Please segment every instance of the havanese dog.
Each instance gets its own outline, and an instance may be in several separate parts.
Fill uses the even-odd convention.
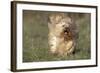
[[[72,23],[72,19],[68,16],[63,13],[54,13],[56,14],[52,14],[49,16],[49,20],[48,24],[49,32],[48,37],[49,45],[50,49],[49,49],[52,54],[56,54],[62,56],[68,55],[73,53],[75,49],[75,42],[72,32],[70,28]]]

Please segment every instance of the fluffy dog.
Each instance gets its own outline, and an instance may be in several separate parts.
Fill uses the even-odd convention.
[[[68,16],[63,13],[54,13],[56,14],[51,14],[49,17],[48,28],[49,26],[49,33],[48,37],[50,50],[51,53],[61,55],[61,56],[68,55],[72,53],[73,53],[75,45],[75,43],[73,35],[71,30],[70,27],[72,23],[72,19]]]

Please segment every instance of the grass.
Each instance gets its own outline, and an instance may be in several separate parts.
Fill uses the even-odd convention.
[[[90,14],[79,14],[79,15],[83,17],[78,17],[76,21],[76,23],[78,26],[78,36],[76,50],[75,54],[73,55],[66,56],[62,57],[50,54],[49,52],[48,41],[48,25],[47,27],[48,19],[48,15],[52,12],[48,12],[34,11],[30,11],[24,10],[23,13],[23,62],[33,62],[37,61],[35,62],[42,61],[53,61],[68,60],[76,60],[85,59],[89,59],[91,58],[90,41],[91,43],[90,38]],[[78,15],[78,13],[76,14]]]

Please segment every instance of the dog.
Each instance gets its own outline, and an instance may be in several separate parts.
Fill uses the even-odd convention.
[[[72,23],[72,19],[64,13],[54,13],[56,14],[51,14],[49,17],[48,26],[49,30],[48,39],[49,42],[48,42],[50,49],[49,49],[52,54],[56,54],[61,56],[68,55],[73,53],[75,49],[75,42],[72,32],[70,28]]]

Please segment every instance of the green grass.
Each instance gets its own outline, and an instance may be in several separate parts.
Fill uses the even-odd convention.
[[[86,50],[82,50],[77,52],[77,54],[66,56],[62,57],[55,55],[50,54],[48,50],[49,49],[43,49],[45,48],[39,49],[41,48],[38,48],[34,49],[30,49],[27,51],[28,50],[24,50],[25,55],[24,56],[24,60],[23,58],[24,62],[30,62],[37,61],[35,62],[42,61],[54,61],[67,60],[74,60],[85,59],[89,59],[90,56],[88,50],[86,53]],[[84,56],[83,54],[84,52]]]
[[[77,44],[75,54],[67,56],[62,57],[60,56],[53,55],[49,53],[48,40],[48,24],[47,26],[48,20],[48,16],[51,12],[31,11],[24,10],[23,13],[23,62],[32,62],[37,61],[35,62],[40,61],[53,61],[68,60],[76,60],[85,59],[89,59],[91,58],[90,45],[90,41],[91,43],[90,38],[90,14],[80,14],[80,16],[81,16],[83,17],[78,17],[76,21],[76,23],[78,26],[78,32],[79,30],[78,35]],[[78,16],[78,13],[77,14]]]

